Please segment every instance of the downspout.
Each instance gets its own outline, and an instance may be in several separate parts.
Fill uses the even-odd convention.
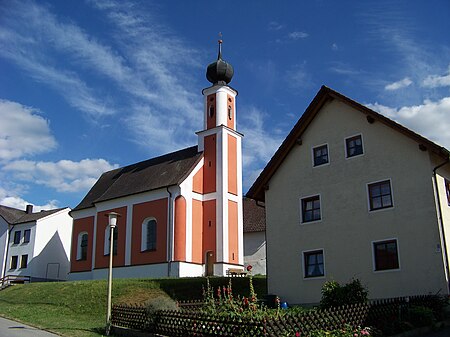
[[[166,187],[169,196],[168,205],[168,211],[169,213],[168,220],[168,265],[167,276],[170,277],[171,275],[171,265],[173,257],[172,249],[173,249],[172,229],[173,223],[172,218],[172,194],[169,189],[169,187]]]
[[[444,254],[444,263],[445,271],[447,278],[447,292],[450,293],[450,289],[449,276],[450,272],[448,262],[448,253],[445,235],[444,226],[444,220],[443,222],[441,203],[439,193],[439,188],[436,174],[437,170],[450,162],[450,158],[447,158],[446,161],[437,166],[433,170],[433,176],[435,192],[437,204],[438,216],[438,221],[440,229],[442,245],[443,250]]]
[[[16,225],[12,225],[11,230],[10,228],[7,232],[7,236],[5,244],[6,244],[6,251],[4,259],[3,271],[3,275],[2,286],[4,282],[4,278],[6,277],[6,269],[8,261],[8,257],[10,241],[11,233],[15,226]]]

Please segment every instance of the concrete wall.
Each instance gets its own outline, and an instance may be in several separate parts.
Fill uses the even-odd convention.
[[[325,281],[334,280],[345,283],[356,277],[367,287],[371,298],[383,298],[407,295],[447,292],[441,253],[437,248],[440,242],[437,223],[432,181],[432,167],[438,164],[431,161],[429,152],[419,151],[418,144],[406,136],[379,122],[368,124],[364,114],[334,99],[323,107],[302,136],[302,144],[294,147],[270,181],[266,194],[268,283],[269,291],[292,303],[317,303],[321,296],[320,290]],[[387,271],[374,271],[373,240],[397,239],[400,269]],[[390,208],[371,212],[368,206],[368,183],[390,179],[394,206]],[[325,277],[304,279],[302,252],[323,248],[325,263]],[[302,224],[300,198],[320,194],[322,217],[320,221]],[[362,134],[364,155],[345,159],[345,138]],[[330,164],[312,167],[312,148],[322,144],[328,144]]]
[[[245,232],[244,235],[244,260],[245,266],[252,265],[252,274],[255,275],[259,274],[266,275],[266,247],[265,232]]]

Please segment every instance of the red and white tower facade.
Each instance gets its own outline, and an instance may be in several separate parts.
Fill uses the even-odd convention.
[[[199,151],[203,151],[204,155],[203,178],[203,211],[204,217],[208,214],[215,215],[215,221],[205,221],[207,225],[203,229],[203,248],[206,255],[206,274],[225,275],[227,269],[239,267],[244,265],[243,250],[243,208],[242,185],[242,141],[243,135],[236,131],[236,101],[237,91],[228,85],[232,78],[234,72],[233,67],[222,59],[221,46],[223,41],[219,40],[219,51],[217,61],[208,65],[206,77],[213,85],[203,90],[204,100],[204,130],[197,133]]]

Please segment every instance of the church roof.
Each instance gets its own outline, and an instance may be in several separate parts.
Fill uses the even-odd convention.
[[[243,200],[243,227],[244,233],[253,232],[258,232],[265,231],[266,227],[265,209],[264,205],[259,204],[253,199],[248,198],[244,197]]]
[[[174,152],[103,173],[82,201],[72,210],[75,211],[87,208],[93,207],[95,203],[149,191],[180,184],[192,170],[201,158],[203,152],[198,152],[198,147],[194,146]]]
[[[33,213],[28,213],[25,211],[6,206],[0,205],[0,216],[4,218],[6,222],[12,225],[17,224],[29,222],[36,221],[54,213],[61,211],[64,208],[49,210]]]

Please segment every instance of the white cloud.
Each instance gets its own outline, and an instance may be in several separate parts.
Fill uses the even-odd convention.
[[[334,51],[338,51],[339,49],[338,45],[336,44],[338,43],[334,43],[331,45],[331,49]]]
[[[301,64],[297,64],[292,67],[286,72],[285,77],[287,81],[287,85],[291,88],[296,90],[310,87],[312,85],[313,81],[311,74],[307,70],[306,63]]]
[[[27,155],[33,155],[47,152],[54,149],[57,145],[56,141],[50,131],[49,121],[39,115],[39,111],[33,108],[24,106],[19,103],[1,99],[0,100],[0,162],[15,159]]]
[[[300,31],[295,31],[288,34],[289,38],[293,40],[297,40],[306,38],[310,35],[308,33]]]
[[[58,204],[56,200],[49,200],[46,204],[42,205],[36,205],[22,198],[15,194],[10,192],[5,189],[0,187],[0,205],[14,208],[22,210],[26,210],[26,206],[30,204],[33,205],[33,212],[39,212],[42,210],[49,210],[59,208]]]
[[[266,120],[267,115],[254,106],[240,108],[245,111],[239,121],[240,127],[240,131],[244,134],[243,149],[243,180],[244,188],[247,188],[251,186],[280,145],[284,137],[279,134],[275,134],[267,129],[270,127],[266,124]]]
[[[268,30],[271,31],[277,31],[282,29],[286,26],[275,21],[271,21],[270,23],[269,21]]]
[[[52,13],[47,6],[28,1],[14,3],[6,8],[8,18],[0,23],[0,42],[7,47],[0,50],[0,55],[21,67],[28,76],[54,89],[73,107],[85,113],[94,120],[99,117],[114,113],[119,109],[118,104],[125,106],[145,104],[150,107],[152,121],[158,118],[158,124],[164,124],[166,119],[179,120],[173,124],[185,125],[175,130],[182,134],[185,129],[193,129],[201,124],[201,106],[190,86],[185,86],[185,80],[189,78],[189,72],[201,68],[200,53],[179,38],[147,11],[142,11],[129,1],[89,1],[99,14],[109,20],[115,44],[108,45],[73,22],[68,22]],[[134,121],[148,118],[143,109],[137,109],[131,113],[138,116],[128,119],[130,134],[136,142],[146,143],[146,139],[136,138]],[[120,104],[115,97],[118,89]],[[158,131],[149,124],[148,129]],[[173,135],[167,134],[166,140]],[[173,69],[182,69],[181,73]],[[59,62],[62,56],[64,63]],[[104,77],[111,80],[105,82]]]
[[[368,107],[383,114],[412,130],[435,142],[448,149],[450,149],[450,97],[446,97],[437,101],[425,100],[422,105],[409,106],[405,106],[398,109],[382,105],[377,103],[373,104],[368,104]]]
[[[450,86],[450,65],[447,72],[447,74],[441,76],[439,75],[430,75],[425,78],[422,84],[425,87],[433,88]]]
[[[78,162],[68,160],[61,160],[57,162],[50,162],[22,160],[14,161],[5,165],[3,171],[11,173],[15,179],[30,182],[52,188],[60,192],[72,192],[85,191],[92,187],[102,173],[114,169],[118,167],[118,165],[110,163],[103,159],[84,159]]]
[[[385,90],[392,91],[396,90],[410,86],[413,82],[410,78],[407,77],[399,81],[391,83],[385,86]]]

